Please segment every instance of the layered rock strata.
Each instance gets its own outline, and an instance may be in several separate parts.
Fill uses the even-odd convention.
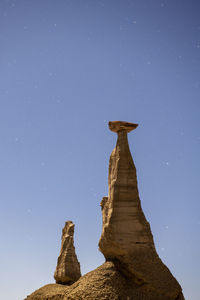
[[[117,121],[113,122],[109,122],[109,126],[112,131],[117,132],[118,137],[116,146],[111,154],[109,164],[109,180],[108,178],[109,188],[108,197],[104,197],[101,203],[103,219],[103,223],[102,234],[99,243],[99,249],[104,255],[107,261],[114,261],[123,274],[132,279],[137,285],[144,286],[147,291],[155,291],[160,297],[161,300],[164,296],[170,299],[176,299],[181,292],[181,287],[172,275],[167,267],[163,264],[156,251],[149,223],[147,221],[142,210],[138,192],[136,170],[130,151],[128,142],[127,133],[136,128],[138,124]]]
[[[56,272],[55,270],[54,276],[56,283],[63,284],[69,284],[73,283],[78,280],[81,276],[80,267],[75,251],[74,242],[74,225],[71,221],[67,221],[62,231],[62,237],[61,248],[57,263]]]

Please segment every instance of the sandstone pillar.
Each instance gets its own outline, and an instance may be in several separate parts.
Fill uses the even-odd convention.
[[[128,123],[126,122],[115,121],[109,123],[109,129],[117,133],[118,137],[116,146],[111,154],[109,164],[109,176],[108,180],[109,186],[108,197],[104,197],[101,203],[103,219],[103,223],[102,234],[99,243],[99,248],[107,260],[114,261],[125,276],[131,277],[133,281],[139,285],[144,285],[147,290],[153,290],[160,295],[164,295],[174,300],[181,292],[181,287],[172,275],[167,267],[163,264],[156,251],[149,223],[147,221],[142,210],[138,192],[136,170],[130,151],[128,143],[127,133],[136,128],[137,124]]]
[[[75,251],[74,242],[74,225],[71,221],[67,221],[62,231],[62,240],[60,254],[58,258],[56,270],[54,274],[54,277],[56,281],[56,283],[65,284],[69,284],[73,283],[78,280],[81,276],[80,267]]]

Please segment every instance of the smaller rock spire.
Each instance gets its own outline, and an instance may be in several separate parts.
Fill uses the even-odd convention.
[[[57,261],[57,265],[56,270],[54,274],[54,277],[56,281],[56,283],[63,284],[69,284],[73,283],[78,280],[81,276],[80,267],[80,263],[79,263],[75,252],[74,241],[74,226],[75,226],[72,221],[67,221],[62,231],[62,240],[60,253]]]

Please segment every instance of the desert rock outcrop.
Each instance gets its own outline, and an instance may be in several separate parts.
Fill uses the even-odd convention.
[[[108,197],[103,197],[101,204],[103,223],[102,234],[99,243],[99,249],[104,254],[106,261],[103,265],[81,277],[80,276],[80,266],[76,256],[73,243],[74,225],[71,221],[67,222],[63,230],[61,250],[55,274],[56,284],[49,284],[37,290],[26,298],[29,300],[118,300],[184,300],[181,288],[179,284],[170,272],[168,268],[163,264],[156,251],[153,238],[149,224],[146,219],[142,210],[138,192],[136,170],[130,151],[126,134],[136,128],[138,124],[118,121],[113,122],[109,122],[109,128],[118,134],[117,144],[110,157],[109,168],[109,186]]]
[[[70,284],[76,281],[81,277],[80,266],[75,252],[74,241],[74,225],[71,221],[67,221],[62,231],[62,240],[60,254],[58,258],[56,270],[54,274],[54,277],[56,281],[56,283],[63,284]]]
[[[99,249],[104,255],[107,261],[115,261],[123,273],[139,285],[145,285],[146,289],[151,290],[155,290],[158,294],[169,297],[169,299],[175,299],[180,293],[181,287],[165,265],[161,261],[156,252],[150,226],[145,217],[141,207],[137,184],[136,169],[130,151],[128,143],[127,133],[136,128],[138,124],[116,121],[114,122],[109,122],[109,126],[112,131],[117,132],[118,137],[116,146],[112,152],[110,157],[109,168],[109,180],[108,178],[109,188],[108,197],[104,197],[101,203],[103,219],[103,225],[102,234],[99,243]]]

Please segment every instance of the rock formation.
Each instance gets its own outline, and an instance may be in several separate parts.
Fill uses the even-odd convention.
[[[136,128],[138,124],[117,121],[108,123],[111,130],[117,133],[118,137],[116,146],[110,156],[109,169],[109,190],[108,197],[104,197],[101,203],[103,218],[103,228],[101,237],[99,243],[99,249],[104,255],[107,261],[114,261],[125,275],[129,276],[133,281],[139,285],[144,285],[147,290],[153,290],[160,295],[166,296],[170,299],[174,299],[180,294],[181,290],[180,286],[168,269],[161,261],[156,252],[150,226],[145,217],[141,207],[137,185],[136,169],[128,145],[127,133]]]
[[[74,244],[74,237],[73,239],[74,231],[74,225],[71,221],[67,221],[62,231],[62,240],[60,254],[58,258],[56,270],[54,274],[54,277],[56,281],[56,283],[63,284],[69,284],[73,283],[78,280],[81,276],[80,267],[75,251]]]
[[[72,222],[67,222],[63,230],[61,253],[58,259],[58,263],[55,274],[56,284],[49,284],[39,289],[26,298],[29,300],[96,300],[184,300],[181,287],[165,265],[161,261],[156,252],[150,226],[146,219],[142,210],[138,192],[137,183],[136,171],[132,157],[128,145],[127,133],[136,128],[138,124],[116,121],[114,122],[109,122],[110,129],[118,134],[117,144],[110,157],[109,168],[109,188],[108,197],[104,197],[101,202],[103,222],[102,234],[99,243],[99,248],[106,258],[106,262],[101,266],[85,275],[80,278],[80,267],[74,250],[73,241],[74,226]],[[57,283],[71,283],[75,282],[70,285],[61,285]]]

